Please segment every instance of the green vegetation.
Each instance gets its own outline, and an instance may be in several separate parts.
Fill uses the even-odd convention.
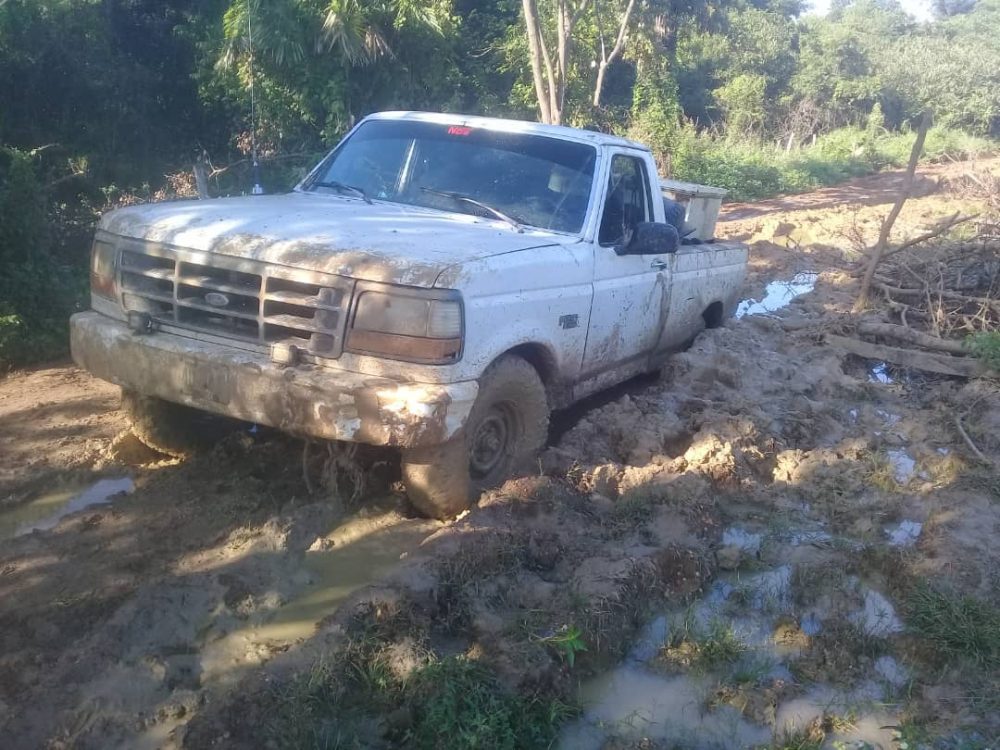
[[[1000,668],[1000,610],[988,603],[972,597],[939,590],[925,583],[914,588],[908,602],[909,624],[916,633],[929,641],[936,653],[950,659],[972,662],[993,670]]]
[[[549,747],[561,722],[573,713],[570,707],[561,703],[512,694],[501,687],[485,669],[474,662],[460,657],[450,657],[427,666],[416,675],[406,692],[416,720],[410,737],[416,747],[432,749],[445,746],[457,748],[491,748],[504,749]]]
[[[688,129],[673,150],[674,176],[679,179],[724,187],[729,190],[729,200],[756,200],[784,193],[804,192],[875,172],[883,168],[904,166],[912,147],[913,135],[908,130],[892,133],[882,131],[873,136],[860,128],[844,127],[829,132],[810,145],[788,151],[779,146],[743,139],[717,138]],[[995,147],[989,140],[938,125],[929,132],[924,157],[930,161],[971,158],[991,153]]]
[[[574,665],[577,652],[584,652],[588,650],[581,631],[573,625],[566,625],[551,635],[539,638],[539,642],[552,647],[571,669]]]
[[[1000,370],[1000,332],[981,332],[970,336],[966,340],[966,346],[972,354],[982,360],[986,365],[995,370]]]
[[[571,706],[550,698],[515,694],[503,687],[485,666],[464,657],[428,658],[425,664],[404,677],[390,670],[383,651],[376,649],[353,663],[353,671],[347,675],[332,667],[330,662],[322,662],[274,693],[268,731],[272,746],[300,750],[304,748],[357,748],[368,730],[370,713],[384,710],[399,718],[393,727],[394,742],[408,747],[433,749],[446,746],[457,750],[549,748],[561,723],[575,712]]]
[[[0,285],[0,369],[6,361],[28,364],[58,356],[64,350],[67,322],[70,313],[81,306],[85,291],[85,260],[82,268],[62,267],[53,251],[53,231],[48,222],[44,190],[34,166],[35,155],[15,149],[3,148],[0,152]]]
[[[193,163],[207,163],[210,194],[242,194],[249,189],[253,130],[266,190],[285,190],[362,115],[383,109],[430,109],[535,119],[540,112],[522,0],[38,0],[0,1],[0,331],[0,369],[45,359],[66,352],[65,317],[85,301],[88,240],[99,212],[123,203],[194,195]],[[929,107],[939,123],[927,139],[926,159],[954,158],[990,150],[1000,127],[1000,0],[940,3],[935,21],[918,25],[895,0],[844,0],[824,16],[804,15],[801,0],[698,0],[683,3],[649,0],[630,7],[627,1],[538,0],[532,3],[549,52],[556,55],[556,6],[569,7],[575,20],[555,87],[566,95],[557,117],[566,124],[625,134],[650,144],[668,176],[726,187],[736,201],[806,190],[902,163],[910,147],[912,126]],[[252,66],[257,107],[253,124],[248,114]],[[251,67],[249,37],[252,21],[254,45]],[[620,28],[621,47],[611,53]]]
[[[737,634],[732,623],[721,619],[714,620],[704,628],[698,627],[689,614],[683,621],[670,640],[661,650],[660,661],[670,667],[687,669],[692,668],[708,671],[736,663],[749,651],[749,647]]]

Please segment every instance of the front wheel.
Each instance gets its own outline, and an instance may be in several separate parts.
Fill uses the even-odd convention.
[[[186,457],[199,449],[207,447],[234,429],[237,423],[232,420],[214,416],[193,408],[145,395],[123,388],[121,400],[122,408],[127,417],[131,431],[140,442],[155,451],[177,458]]]
[[[505,355],[489,366],[480,380],[480,389],[464,429],[452,440],[442,445],[404,450],[402,458],[403,479],[412,504],[423,514],[442,519],[452,517],[469,507],[472,500],[483,490],[497,486],[514,473],[526,470],[547,439],[549,411],[544,385],[533,366],[516,355]]]

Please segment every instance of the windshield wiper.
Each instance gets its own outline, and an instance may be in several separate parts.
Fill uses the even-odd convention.
[[[322,181],[313,183],[313,186],[334,189],[343,192],[350,192],[362,198],[369,206],[373,203],[366,191],[359,187],[351,185],[338,181]]]
[[[485,211],[492,216],[509,224],[516,229],[519,233],[523,233],[524,229],[520,222],[508,215],[495,208],[464,194],[452,191],[440,190],[424,186],[420,188],[422,191],[448,198],[460,203],[463,203],[475,206]]]

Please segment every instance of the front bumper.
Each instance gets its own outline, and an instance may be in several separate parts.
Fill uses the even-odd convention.
[[[406,383],[386,378],[330,369],[315,365],[279,366],[265,356],[170,333],[134,334],[123,323],[96,312],[83,312],[71,317],[71,348],[74,362],[98,377],[140,393],[238,419],[266,425],[300,436],[404,447],[439,444],[448,440],[464,425],[478,392],[478,382],[469,381],[445,385]]]

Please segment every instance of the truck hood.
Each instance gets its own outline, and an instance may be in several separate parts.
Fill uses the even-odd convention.
[[[383,202],[369,205],[359,199],[301,192],[284,195],[179,201],[128,207],[109,212],[102,218],[100,228],[112,234],[168,244],[180,248],[268,262],[373,281],[431,287],[444,268],[480,258],[560,243],[566,236],[529,228],[520,234],[504,222]]]

